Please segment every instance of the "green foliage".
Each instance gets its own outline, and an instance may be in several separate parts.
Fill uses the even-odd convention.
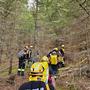
[[[47,27],[47,23],[50,28],[52,28],[50,27],[55,28],[55,27],[58,28],[63,28],[71,24],[73,20],[77,18],[81,15],[82,11],[80,7],[76,1],[77,0],[39,0],[38,5],[39,9],[38,13],[38,17],[42,20],[43,23],[44,21],[44,25],[45,23]],[[85,0],[80,1],[82,2]],[[85,4],[87,3],[86,1]]]
[[[29,32],[33,30],[34,30],[34,19],[31,13],[28,9],[28,8],[24,6],[20,9],[23,9],[20,11],[22,11],[19,16],[18,19],[20,21],[19,26],[20,29],[25,30]]]

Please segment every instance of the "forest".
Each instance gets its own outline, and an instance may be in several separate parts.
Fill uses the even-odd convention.
[[[26,69],[26,77],[23,81],[23,78],[17,76],[18,61],[17,54],[24,46],[28,45],[32,45],[33,47],[33,58],[37,58],[37,51],[39,54],[39,58],[40,58],[50,52],[51,49],[55,47],[59,48],[63,43],[65,46],[65,67],[60,69],[59,70],[56,81],[57,90],[90,90],[90,0],[0,0],[0,90],[18,90],[19,86],[23,83],[27,81],[28,81],[28,75],[29,71],[30,70]],[[15,80],[15,81],[14,85],[10,84],[9,79],[13,76]]]

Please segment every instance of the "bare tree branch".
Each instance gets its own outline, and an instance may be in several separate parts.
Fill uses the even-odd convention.
[[[89,17],[90,15],[90,14],[87,10],[83,5],[86,1],[86,0],[82,3],[82,4],[77,0],[76,1],[79,5],[88,15]]]
[[[82,5],[86,3],[87,0],[84,0],[82,4]]]

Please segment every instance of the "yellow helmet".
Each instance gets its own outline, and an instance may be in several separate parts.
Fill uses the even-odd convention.
[[[57,48],[52,49],[58,51],[58,48]]]
[[[42,61],[48,62],[48,57],[47,56],[43,56],[41,60]]]
[[[42,75],[42,74],[44,70],[43,66],[38,62],[34,63],[31,67],[31,75]]]

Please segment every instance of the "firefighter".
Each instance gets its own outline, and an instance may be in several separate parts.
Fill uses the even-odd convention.
[[[65,62],[64,49],[64,45],[61,45],[61,47],[58,52],[59,57],[58,58],[58,65],[57,63],[58,67],[58,68],[63,67],[65,66],[64,62]]]
[[[64,63],[64,58],[61,53],[62,52],[59,52],[58,61],[57,65],[58,69],[65,66]]]
[[[30,67],[30,62],[32,62],[32,50],[33,46],[28,46],[27,55],[27,67],[31,68]]]
[[[47,89],[45,90],[49,90],[48,79],[49,75],[49,71],[48,64],[46,61],[41,61],[39,62],[35,62],[31,67],[31,71],[29,79],[29,81],[37,81],[35,82],[40,81],[41,81],[45,83]]]
[[[18,64],[18,73],[16,74],[23,76],[24,76],[25,66],[25,60],[27,59],[27,55],[28,51],[27,53],[28,47],[26,46],[25,45],[24,49],[18,52],[19,63]]]
[[[34,63],[31,67],[31,71],[29,79],[29,82],[25,83],[24,84],[20,86],[19,90],[50,90],[48,86],[47,79],[47,75],[46,77],[45,73],[46,75],[47,65],[46,63],[43,64],[46,64],[46,66],[44,67],[41,62],[38,62]],[[46,67],[46,68],[45,69],[45,67]]]
[[[48,58],[49,58],[49,64],[52,70],[54,75],[57,73],[57,69],[58,57],[57,51],[53,51]]]

